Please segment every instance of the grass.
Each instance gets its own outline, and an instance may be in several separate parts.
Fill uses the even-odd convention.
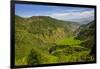
[[[64,38],[56,41],[56,44],[59,45],[78,45],[82,42],[80,40],[76,39],[75,39],[72,37],[67,38],[69,37],[65,38]]]

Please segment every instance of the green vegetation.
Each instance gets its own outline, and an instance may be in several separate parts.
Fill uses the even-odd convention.
[[[63,45],[77,45],[81,43],[81,41],[73,38],[74,37],[67,38],[69,37],[65,38],[64,38],[56,41],[56,44],[60,45],[58,44]]]
[[[94,61],[95,59],[93,55],[91,55],[94,41],[94,34],[93,34],[95,30],[94,29],[94,25],[93,27],[94,22],[92,23],[90,23],[81,28],[79,31],[75,31],[80,28],[78,23],[71,22],[67,21],[63,21],[51,18],[52,17],[44,16],[35,16],[28,18],[23,18],[19,16],[15,16],[15,64],[18,65],[34,65],[43,64],[58,63],[75,62],[81,62],[90,61]],[[77,34],[77,35],[74,34],[78,33]]]
[[[96,34],[95,27],[95,23],[96,22],[92,21],[90,23],[80,26],[80,31],[79,29],[78,34],[75,38],[83,41],[81,44],[81,46],[88,48],[90,50],[91,50],[90,54],[93,55],[94,59],[95,57],[95,47],[96,49],[95,44],[95,32]]]

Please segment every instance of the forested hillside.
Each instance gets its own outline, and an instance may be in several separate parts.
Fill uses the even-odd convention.
[[[91,50],[91,54],[94,55],[95,53],[95,42],[96,34],[95,35],[96,31],[95,25],[96,27],[95,21],[91,21],[90,23],[83,25],[79,27],[80,29],[78,32],[78,34],[76,38],[81,40],[84,41],[80,44],[85,47],[86,47]]]

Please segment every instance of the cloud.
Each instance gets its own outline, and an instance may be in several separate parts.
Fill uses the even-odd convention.
[[[84,22],[89,21],[87,22],[94,20],[94,10],[90,10],[86,11],[76,12],[72,11],[74,12],[69,12],[57,13],[53,13],[48,16],[50,16],[54,18],[67,21],[71,21],[80,22]]]

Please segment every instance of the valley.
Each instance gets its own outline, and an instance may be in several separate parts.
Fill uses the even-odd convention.
[[[15,15],[15,64],[18,65],[34,65],[43,64],[60,63],[77,62],[94,61],[95,61],[95,57],[93,56],[94,52],[93,54],[92,50],[95,45],[95,23],[96,22],[92,21],[89,23],[84,25],[80,25],[80,24],[75,22],[67,21],[58,20],[48,16],[34,16],[27,18],[25,18]]]

